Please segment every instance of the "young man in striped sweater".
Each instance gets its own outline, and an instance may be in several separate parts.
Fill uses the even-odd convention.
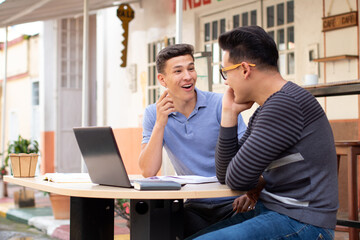
[[[254,210],[245,213],[241,213],[206,230],[207,233],[195,239],[307,239],[333,239],[338,205],[337,162],[332,130],[323,109],[311,94],[294,83],[284,80],[277,69],[278,53],[275,42],[261,27],[250,26],[235,29],[219,36],[219,44],[224,51],[222,75],[229,87],[223,98],[221,125],[216,153],[216,170],[219,181],[233,189],[246,190],[263,188]],[[260,105],[251,118],[246,132],[240,140],[237,139],[237,115],[250,108],[255,102]]]

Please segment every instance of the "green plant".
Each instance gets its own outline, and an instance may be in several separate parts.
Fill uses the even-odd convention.
[[[24,139],[19,135],[18,140],[11,142],[13,141],[9,141],[8,145],[8,149],[7,151],[8,155],[6,156],[5,161],[4,167],[8,166],[9,154],[14,153],[38,153],[39,151],[39,145],[37,141],[36,140],[32,140]]]
[[[114,205],[116,215],[117,215],[129,221],[130,219],[130,204],[129,199],[115,199],[115,207]]]

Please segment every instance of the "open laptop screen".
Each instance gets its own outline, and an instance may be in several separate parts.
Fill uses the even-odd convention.
[[[86,165],[92,182],[97,184],[124,187],[132,187],[130,182],[123,162],[111,127],[77,127],[73,128],[77,142]]]

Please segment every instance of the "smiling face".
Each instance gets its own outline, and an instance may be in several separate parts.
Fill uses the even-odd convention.
[[[176,57],[167,60],[166,65],[164,69],[164,73],[158,73],[158,79],[161,85],[167,88],[169,93],[173,97],[174,101],[179,100],[187,102],[192,100],[196,98],[195,87],[197,76],[195,69],[194,61],[191,55],[185,55]]]

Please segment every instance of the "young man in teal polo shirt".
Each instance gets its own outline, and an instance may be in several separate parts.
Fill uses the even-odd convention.
[[[139,159],[139,164],[144,177],[150,177],[156,175],[162,166],[162,148],[164,147],[178,175],[198,175],[207,177],[216,175],[215,166],[215,149],[220,127],[222,104],[222,94],[202,91],[195,87],[197,76],[195,68],[192,46],[187,44],[175,44],[167,47],[159,52],[156,63],[158,73],[157,77],[160,84],[166,88],[156,104],[149,105],[144,112],[142,149]],[[218,198],[214,199],[197,199],[185,201],[184,230],[184,237],[188,236],[213,223],[232,215],[234,198]],[[240,114],[238,120],[238,135],[240,139],[247,128]],[[248,200],[242,206],[251,204]]]

